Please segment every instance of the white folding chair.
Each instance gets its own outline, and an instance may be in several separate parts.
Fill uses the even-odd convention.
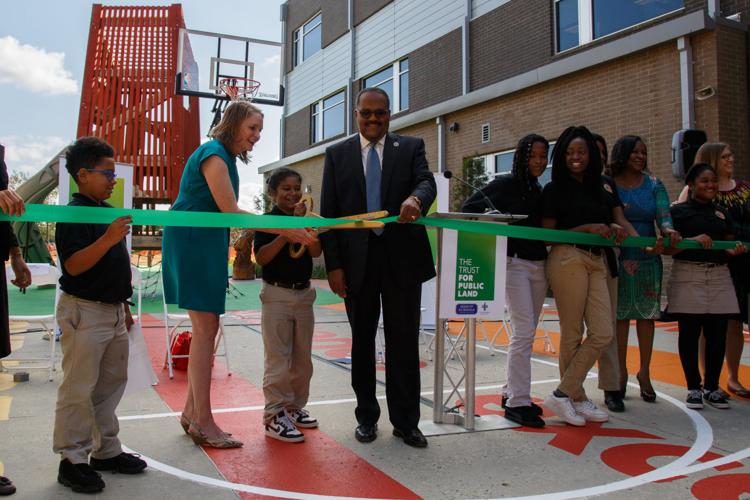
[[[163,318],[165,331],[166,353],[164,367],[168,369],[169,378],[173,380],[174,374],[174,359],[184,358],[188,358],[190,355],[173,355],[171,351],[172,342],[178,333],[178,329],[187,327],[191,325],[191,321],[188,314],[180,313],[170,313],[165,300],[162,281]],[[219,331],[215,339],[214,352],[214,357],[224,357],[227,369],[228,375],[232,374],[230,366],[229,351],[224,330],[223,320],[224,314],[219,317]],[[171,328],[169,322],[170,320],[177,321]],[[223,352],[219,353],[219,345],[222,344]]]
[[[43,335],[49,339],[50,349],[48,357],[34,357],[12,356],[0,361],[0,371],[36,369],[47,369],[49,380],[53,381],[53,373],[56,369],[56,355],[55,316],[59,295],[59,269],[51,264],[37,263],[28,263],[32,278],[32,286],[55,284],[55,292],[54,308],[52,314],[40,315],[24,315],[12,314],[8,317],[10,321],[26,322],[32,324],[37,324],[41,326]],[[10,267],[6,267],[6,277],[9,289],[14,288],[9,282],[16,277]],[[10,362],[10,366],[5,364]]]

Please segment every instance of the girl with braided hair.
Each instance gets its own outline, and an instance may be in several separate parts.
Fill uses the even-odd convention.
[[[531,401],[531,356],[536,327],[548,286],[544,267],[547,251],[544,242],[512,238],[508,238],[507,252],[506,293],[512,327],[507,366],[507,383],[503,389],[502,400],[506,418],[525,426],[543,428],[542,409]],[[545,138],[536,134],[529,134],[519,141],[514,155],[512,173],[497,177],[478,193],[474,193],[463,205],[462,212],[481,213],[489,208],[485,200],[489,199],[499,211],[529,216],[525,219],[511,223],[516,225],[540,227],[541,221],[540,204],[542,189],[538,179],[546,169],[549,145]]]

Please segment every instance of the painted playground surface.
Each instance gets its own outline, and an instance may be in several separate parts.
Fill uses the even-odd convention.
[[[310,411],[321,422],[318,430],[305,430],[305,444],[286,444],[265,437],[261,423],[263,358],[258,309],[229,311],[225,321],[231,364],[231,376],[222,358],[217,360],[214,372],[213,404],[220,424],[246,444],[238,450],[205,450],[195,446],[180,428],[177,418],[185,396],[186,374],[178,370],[171,381],[162,367],[165,353],[164,326],[160,312],[143,310],[142,326],[151,361],[159,380],[158,385],[124,397],[119,409],[122,441],[128,448],[143,455],[151,467],[142,476],[104,475],[106,486],[101,498],[312,498],[335,497],[362,498],[480,498],[519,497],[574,498],[601,495],[610,498],[750,498],[750,403],[733,398],[730,411],[707,408],[700,412],[685,409],[682,373],[676,352],[677,336],[675,324],[658,322],[651,376],[659,395],[655,404],[641,401],[636,382],[628,388],[625,413],[611,414],[610,422],[578,428],[568,426],[546,409],[544,415],[547,425],[544,429],[519,428],[428,437],[429,447],[422,450],[410,448],[392,436],[381,382],[379,390],[383,412],[376,442],[361,445],[354,438],[354,402],[347,361],[351,340],[341,302],[317,306]],[[13,383],[11,374],[0,373],[0,467],[18,486],[17,498],[71,498],[76,494],[56,483],[57,459],[51,452],[53,412],[60,372],[48,383],[45,371],[32,371],[29,383]],[[505,334],[498,322],[478,329],[476,413],[503,415],[498,392],[505,379]],[[554,387],[559,375],[556,354],[559,336],[554,307],[548,307],[538,335],[548,334],[552,349],[541,340],[536,343],[533,364],[533,394],[539,403]],[[423,406],[422,419],[432,419],[433,370],[430,334],[421,338]],[[18,354],[46,353],[50,347],[37,331],[13,336]],[[603,395],[597,388],[593,370],[586,389],[597,404],[603,405]],[[639,360],[634,338],[628,355],[632,382]],[[750,357],[743,357],[743,380],[750,384]],[[449,363],[456,372],[463,350]],[[378,365],[378,379],[384,381],[384,366]]]

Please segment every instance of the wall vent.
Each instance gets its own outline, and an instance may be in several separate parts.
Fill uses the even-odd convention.
[[[490,123],[486,123],[481,125],[481,141],[484,145],[485,144],[490,142]]]

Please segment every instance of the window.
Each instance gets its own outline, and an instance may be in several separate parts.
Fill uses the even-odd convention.
[[[488,155],[485,162],[489,175],[494,176],[511,173],[515,149],[511,149]],[[540,184],[543,186],[547,184],[551,179],[551,171],[552,151],[555,143],[551,141],[548,153],[548,164],[546,169],[539,179]],[[493,172],[488,170],[494,167],[494,172]]]
[[[684,7],[684,0],[554,0],[554,9],[556,20],[556,36],[557,50],[562,51],[588,43],[594,40],[680,9]]]
[[[320,12],[301,27],[293,32],[293,61],[295,67],[322,49],[322,39],[321,37],[322,29],[321,24],[322,20]]]
[[[374,87],[380,88],[388,94],[391,104],[391,112],[394,114],[408,109],[409,103],[409,67],[408,58],[395,62],[391,65],[363,79],[363,88]]]
[[[345,92],[341,91],[331,96],[314,103],[312,107],[311,120],[311,142],[315,143],[344,133],[345,127]]]

